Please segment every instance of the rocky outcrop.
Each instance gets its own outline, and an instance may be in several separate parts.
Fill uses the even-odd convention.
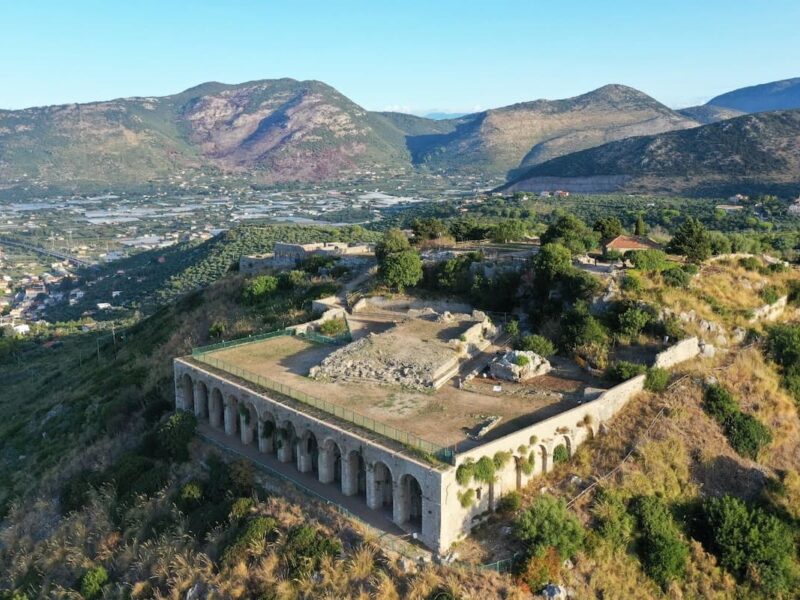
[[[528,380],[532,378],[547,374],[552,368],[547,359],[531,351],[519,351],[515,350],[507,353],[494,361],[490,365],[490,373],[494,378],[518,382]]]

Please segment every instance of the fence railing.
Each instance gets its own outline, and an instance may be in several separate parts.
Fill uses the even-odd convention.
[[[207,353],[215,351],[256,342],[276,337],[287,335],[291,336],[295,332],[291,329],[281,329],[278,330],[256,335],[249,336],[221,342],[214,344],[198,347],[192,349],[192,356],[197,357]]]
[[[407,432],[365,416],[352,410],[314,397],[310,395],[247,370],[210,356],[207,351],[197,354],[193,353],[194,358],[217,369],[224,371],[267,390],[273,391],[330,414],[342,420],[346,421],[400,443],[410,448],[433,456],[442,461],[450,464],[454,463],[455,454],[453,448],[440,446]]]

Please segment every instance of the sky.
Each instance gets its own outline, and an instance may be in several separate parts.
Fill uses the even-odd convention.
[[[743,86],[800,76],[800,2],[796,0],[585,0],[425,0],[320,0],[230,0],[224,1],[140,0],[0,0],[0,108],[13,109],[35,106],[176,93],[205,81],[232,83],[280,77],[322,80],[370,110],[469,112],[535,99],[571,97],[613,82],[630,85],[675,108],[702,103],[716,95]]]

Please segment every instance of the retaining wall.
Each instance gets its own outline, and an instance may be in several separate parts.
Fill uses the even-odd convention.
[[[692,359],[700,354],[700,349],[698,337],[691,337],[680,341],[663,351],[657,354],[653,366],[661,368],[669,368],[681,362]]]

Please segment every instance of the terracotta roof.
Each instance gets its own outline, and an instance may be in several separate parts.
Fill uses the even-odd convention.
[[[606,244],[605,247],[610,250],[636,250],[655,249],[659,248],[659,245],[645,237],[621,235],[615,238]]]

